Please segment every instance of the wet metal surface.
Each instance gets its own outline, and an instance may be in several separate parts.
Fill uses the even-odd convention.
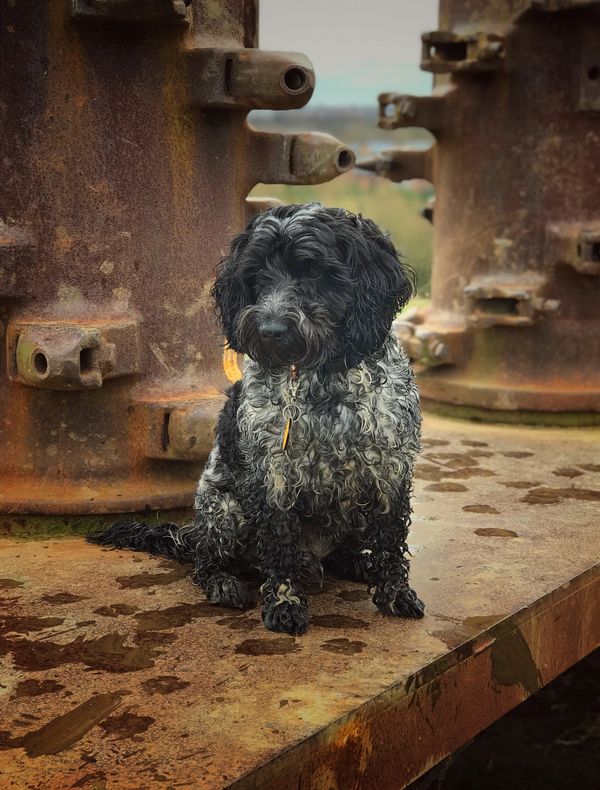
[[[360,165],[396,181],[424,177],[435,185],[432,305],[405,318],[397,330],[409,354],[420,366],[420,389],[429,402],[499,412],[518,422],[534,421],[529,413],[545,414],[551,424],[566,412],[573,425],[597,420],[600,409],[600,324],[597,306],[600,295],[600,181],[597,177],[600,133],[600,3],[516,0],[439,0],[439,30],[423,34],[423,69],[436,72],[433,96],[421,97],[388,92],[380,96],[380,127],[426,127],[437,139],[428,152],[386,151]]]
[[[177,564],[127,552],[103,551],[75,539],[0,543],[0,596],[4,618],[1,635],[0,767],[4,788],[62,790],[69,787],[116,788],[307,788],[340,790],[403,787],[600,644],[598,502],[600,487],[600,430],[515,428],[476,425],[427,417],[423,453],[417,473],[414,528],[411,535],[414,585],[428,605],[424,621],[395,621],[378,615],[362,585],[330,577],[311,595],[312,625],[308,635],[297,639],[264,631],[257,608],[242,613],[208,606]]]

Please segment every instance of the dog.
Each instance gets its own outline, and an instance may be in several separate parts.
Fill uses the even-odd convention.
[[[310,621],[305,585],[322,579],[323,567],[367,584],[377,609],[385,615],[420,618],[425,607],[410,586],[407,536],[411,521],[412,470],[420,447],[420,415],[418,391],[407,359],[390,330],[394,317],[415,292],[414,272],[403,262],[390,239],[372,221],[347,211],[314,204],[276,206],[254,217],[233,241],[228,255],[219,264],[212,294],[228,346],[247,357],[242,379],[230,388],[216,428],[216,439],[197,488],[192,525],[120,523],[87,538],[93,543],[140,550],[195,564],[191,580],[202,587],[210,604],[246,609],[253,601],[240,573],[249,566],[258,570],[262,581],[263,621],[269,630],[296,635],[305,633]]]

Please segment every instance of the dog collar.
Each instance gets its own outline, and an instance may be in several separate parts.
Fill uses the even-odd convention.
[[[285,425],[282,439],[281,448],[285,451],[288,444],[293,423],[299,418],[299,410],[295,403],[299,384],[299,375],[296,365],[292,364],[290,368],[290,379],[286,402],[283,409],[283,415],[285,419]]]

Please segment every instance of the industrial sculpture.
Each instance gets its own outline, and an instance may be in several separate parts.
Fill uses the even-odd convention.
[[[244,226],[248,215],[262,207],[244,199],[256,183],[318,183],[332,178],[353,166],[353,153],[332,137],[320,134],[276,134],[253,131],[245,119],[254,108],[287,109],[305,105],[315,87],[311,63],[301,54],[257,50],[258,3],[253,0],[43,0],[2,3],[0,14],[3,66],[0,87],[0,307],[5,349],[0,370],[0,512],[24,514],[97,514],[192,506],[194,487],[213,440],[213,427],[227,384],[239,374],[235,354],[225,351],[209,294],[216,265],[231,237]]]
[[[600,14],[599,3],[563,0],[471,0],[440,0],[440,30],[423,34],[422,68],[435,74],[433,96],[425,97],[386,93],[379,96],[381,128],[422,127],[433,133],[437,142],[426,151],[390,150],[360,165],[396,181],[422,177],[435,183],[434,250],[431,306],[397,325],[397,331],[420,372],[419,381],[424,403],[441,411],[486,419],[579,424],[598,421],[600,404],[600,181],[597,174],[600,133]]]

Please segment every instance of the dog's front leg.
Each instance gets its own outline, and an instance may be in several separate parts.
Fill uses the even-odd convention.
[[[304,633],[308,629],[309,618],[307,601],[300,582],[300,556],[299,552],[300,524],[298,516],[291,512],[276,511],[268,508],[262,512],[257,528],[257,543],[259,564],[264,580],[261,590],[264,602],[262,615],[265,626],[270,630],[296,635]]]
[[[383,614],[391,616],[421,618],[424,614],[424,605],[409,585],[409,571],[408,548],[406,541],[411,521],[410,490],[408,486],[400,491],[391,504],[389,512],[373,515],[369,531],[370,537],[369,543],[372,548],[371,583],[375,588],[373,602]]]

